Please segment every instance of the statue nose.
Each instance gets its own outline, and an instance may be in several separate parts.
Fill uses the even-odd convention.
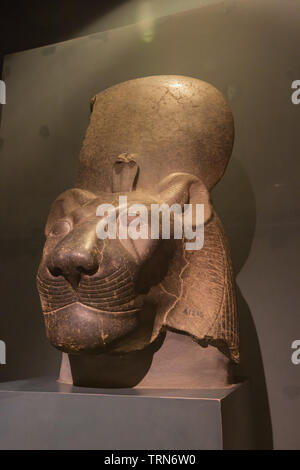
[[[51,257],[48,264],[48,268],[53,277],[63,276],[72,286],[75,290],[77,288],[82,276],[90,276],[96,273],[99,267],[99,263],[97,259],[95,250],[78,247],[67,247],[63,245],[56,248],[55,252]]]

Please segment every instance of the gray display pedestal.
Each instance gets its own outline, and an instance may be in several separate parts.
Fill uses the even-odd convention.
[[[241,449],[251,448],[251,432],[249,419],[248,392],[247,383],[236,385],[228,389],[214,390],[168,390],[118,389],[111,390],[82,388],[59,384],[53,379],[31,379],[31,380],[0,383],[0,449],[59,449],[152,450]]]

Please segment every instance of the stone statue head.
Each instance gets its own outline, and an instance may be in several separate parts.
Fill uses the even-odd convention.
[[[220,222],[210,202],[210,191],[223,175],[232,151],[234,132],[232,114],[222,95],[212,86],[197,79],[179,76],[152,76],[128,81],[102,91],[91,100],[92,114],[80,156],[79,174],[75,186],[59,196],[52,205],[45,229],[46,241],[37,279],[48,338],[56,348],[71,354],[127,353],[142,350],[155,341],[168,329],[189,335],[203,346],[214,345],[236,362],[238,355],[237,323],[231,264],[226,243]],[[170,238],[164,238],[161,233],[155,238],[122,239],[119,235],[123,207],[120,203],[125,197],[128,207],[138,204],[150,209],[152,205],[195,204],[203,205],[204,243],[201,249],[187,250],[185,234],[180,238],[174,237],[174,218],[170,218]],[[98,210],[105,205],[115,208],[116,237],[99,238],[97,228],[105,215]],[[130,216],[121,223],[129,224],[137,218]],[[192,214],[192,227],[197,226]]]

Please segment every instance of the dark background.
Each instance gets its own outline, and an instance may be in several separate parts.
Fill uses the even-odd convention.
[[[135,23],[142,0],[37,0],[27,0],[16,2],[8,0],[1,0],[0,21],[0,56],[11,53],[63,41],[95,32],[102,31],[129,24]],[[215,0],[150,0],[152,10],[155,16],[174,13],[216,2]]]
[[[0,29],[0,55],[11,53],[44,45],[63,41],[77,36],[79,32],[83,28],[89,28],[91,33],[95,31],[91,24],[95,18],[98,20],[118,6],[125,3],[124,0],[96,1],[64,0],[29,0],[17,2],[12,2],[8,0],[1,0]],[[127,24],[128,18],[121,16],[118,21],[119,25]],[[108,28],[116,26],[112,21],[107,23]]]
[[[43,228],[51,202],[58,194],[72,185],[75,177],[79,151],[89,117],[89,98],[106,87],[131,78],[159,74],[183,74],[206,80],[221,90],[233,110],[236,128],[236,140],[233,155],[225,176],[213,192],[214,205],[222,220],[231,245],[234,266],[237,277],[239,314],[241,322],[241,375],[251,378],[253,414],[257,448],[271,448],[273,440],[275,448],[300,448],[298,425],[300,412],[300,367],[291,363],[291,343],[300,337],[299,304],[299,108],[291,103],[291,82],[300,78],[300,2],[296,0],[160,1],[156,0],[131,2],[28,1],[15,8],[7,2],[1,2],[0,29],[0,55],[48,45],[36,50],[6,56],[2,72],[7,86],[7,103],[4,107],[0,132],[0,220],[1,291],[0,336],[7,343],[7,366],[0,366],[0,381],[36,376],[57,374],[60,355],[46,341],[34,277],[43,245]],[[148,16],[148,21],[135,26],[141,15]],[[51,44],[81,37],[55,46]]]

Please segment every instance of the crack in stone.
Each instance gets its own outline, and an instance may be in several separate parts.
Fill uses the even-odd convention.
[[[169,314],[175,307],[182,298],[184,289],[184,282],[182,276],[185,271],[190,264],[191,263],[187,260],[184,245],[185,241],[183,237],[182,242],[182,252],[183,260],[185,261],[185,265],[182,268],[179,274],[180,286],[178,295],[172,294],[170,293],[164,288],[161,290],[165,289],[168,294],[173,296],[176,300],[174,302],[167,310],[164,316],[163,320],[162,325],[165,325],[167,321],[167,318]],[[164,287],[161,284],[160,283],[160,287]]]

